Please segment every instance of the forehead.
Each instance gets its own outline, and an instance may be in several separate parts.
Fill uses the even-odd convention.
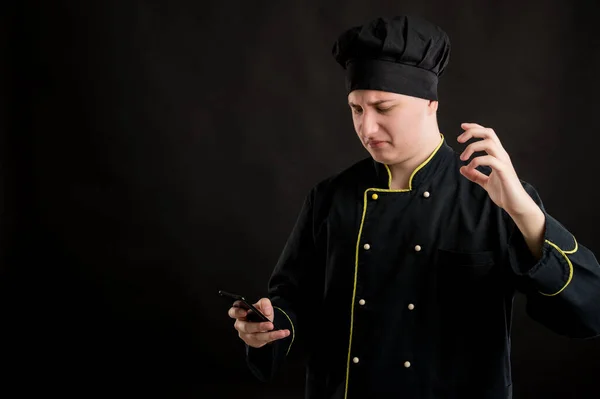
[[[389,92],[376,90],[354,90],[348,94],[348,101],[356,104],[361,103],[370,103],[376,101],[391,100],[395,100],[400,99],[403,95],[396,93]]]

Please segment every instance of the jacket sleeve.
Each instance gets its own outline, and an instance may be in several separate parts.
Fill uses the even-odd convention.
[[[577,241],[573,234],[547,212],[536,190],[528,183],[522,182],[525,189],[545,214],[545,230],[543,240],[542,257],[538,261],[531,253],[520,231],[512,219],[508,216],[508,257],[511,269],[517,281],[517,288],[526,295],[527,300],[526,311],[530,317],[558,334],[572,338],[590,338],[600,334],[600,266],[594,254],[587,248]]]
[[[313,188],[306,197],[296,221],[271,275],[268,284],[268,296],[274,308],[274,325],[276,330],[283,329],[290,329],[290,336],[270,343],[260,348],[253,348],[246,345],[246,362],[253,374],[260,380],[265,382],[273,379],[285,362],[288,355],[294,352],[300,352],[298,346],[305,347],[308,343],[308,337],[309,325],[315,321],[309,315],[315,314],[318,307],[317,298],[324,271],[323,259],[316,245],[316,229],[319,224],[316,219],[315,202],[316,188]]]

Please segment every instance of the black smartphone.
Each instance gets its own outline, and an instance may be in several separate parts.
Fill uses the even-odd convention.
[[[224,291],[219,290],[219,295],[229,300],[233,300],[234,301],[231,305],[235,307],[239,307],[248,311],[247,320],[253,322],[272,322],[270,320],[248,301],[242,296]]]

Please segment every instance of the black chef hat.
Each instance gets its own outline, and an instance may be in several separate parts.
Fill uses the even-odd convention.
[[[442,75],[449,60],[450,50],[449,36],[439,27],[423,19],[411,16],[396,16],[391,18],[380,17],[372,20],[361,26],[353,27],[342,33],[334,44],[332,52],[336,60],[346,71],[346,87],[348,93],[357,89],[369,89],[393,92],[437,101],[437,90],[438,78]]]

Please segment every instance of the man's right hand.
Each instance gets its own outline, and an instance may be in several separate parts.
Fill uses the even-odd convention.
[[[228,311],[228,315],[235,320],[234,327],[238,332],[241,339],[248,345],[255,348],[259,348],[273,341],[284,338],[289,336],[290,332],[289,329],[272,331],[274,327],[273,323],[269,322],[251,322],[246,319],[248,311],[233,305]],[[261,298],[254,306],[269,319],[274,321],[274,310],[268,298]]]

